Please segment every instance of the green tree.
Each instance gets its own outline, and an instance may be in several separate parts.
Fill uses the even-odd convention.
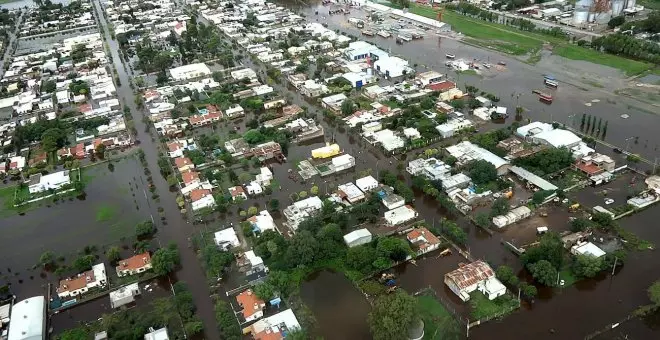
[[[247,211],[248,215],[253,216],[257,214],[258,212],[258,208],[254,206],[250,206]]]
[[[346,254],[346,264],[351,268],[366,274],[373,271],[373,263],[378,259],[379,255],[378,251],[370,245],[366,244],[349,248]]]
[[[378,340],[385,340],[406,339],[408,330],[413,321],[417,320],[419,313],[417,306],[417,300],[400,289],[396,293],[380,296],[375,302],[368,318],[373,339]]]
[[[425,110],[429,110],[434,108],[435,106],[435,101],[433,98],[426,96],[420,103],[420,107]]]
[[[268,301],[275,297],[276,297],[276,290],[274,286],[267,282],[257,284],[254,288],[254,292],[256,296],[265,301]]]
[[[51,153],[62,147],[64,145],[66,138],[65,132],[58,128],[50,128],[43,133],[41,137],[41,145],[45,152]]]
[[[577,276],[582,277],[591,278],[597,275],[603,268],[603,262],[602,258],[598,258],[594,256],[588,255],[578,255],[574,258],[572,266],[572,270]]]
[[[96,260],[95,256],[93,255],[84,255],[80,256],[74,261],[73,266],[74,269],[79,272],[83,272],[91,269],[94,264]]]
[[[202,332],[204,328],[203,326],[203,322],[200,320],[196,318],[194,318],[194,320],[186,322],[184,325],[185,331],[188,336],[190,336],[198,334]]]
[[[347,99],[343,101],[341,105],[341,111],[344,116],[347,116],[353,114],[355,111],[355,104],[352,99]]]
[[[603,212],[597,212],[592,215],[592,221],[600,226],[604,228],[609,228],[613,226],[613,220],[611,215],[607,213]]]
[[[485,228],[489,227],[489,226],[491,222],[489,214],[484,212],[479,212],[475,217],[475,223],[479,226]]]
[[[270,212],[271,211],[277,211],[279,208],[279,200],[275,199],[271,199],[268,204]]]
[[[319,191],[319,187],[315,185],[313,185],[310,189],[310,193],[313,195],[318,195]]]
[[[154,271],[157,275],[166,275],[171,272],[179,265],[180,261],[179,252],[176,244],[171,243],[167,248],[160,248],[153,254],[152,259],[152,264]]]
[[[53,252],[49,251],[45,251],[45,252],[41,254],[39,261],[39,265],[40,264],[43,266],[51,265],[55,260],[55,256]]]
[[[484,185],[489,183],[497,178],[497,170],[494,165],[487,161],[483,160],[472,161],[468,166],[468,175],[473,181],[476,185]]]
[[[104,159],[105,155],[106,148],[105,144],[101,143],[95,148],[95,150],[96,156],[100,159]]]
[[[90,331],[85,327],[80,326],[82,327],[78,327],[71,329],[67,330],[57,336],[57,340],[88,340],[91,336]]]
[[[394,261],[401,261],[405,260],[407,256],[411,254],[412,252],[408,243],[402,239],[391,237],[383,237],[378,240],[377,247],[376,249],[384,256],[389,258]]]
[[[593,222],[585,218],[580,217],[573,219],[570,223],[571,231],[576,232],[587,230],[587,229],[592,227],[593,226]]]
[[[114,263],[115,263],[120,260],[121,256],[120,248],[117,246],[112,246],[107,250],[106,255],[107,258],[109,262]]]
[[[505,283],[510,281],[512,277],[515,277],[515,275],[512,268],[508,266],[504,265],[502,265],[497,268],[496,272],[496,276],[500,281],[505,282]]]
[[[660,306],[660,281],[656,281],[649,287],[647,291],[649,298],[656,306]]]
[[[530,272],[534,278],[538,282],[544,285],[549,286],[554,286],[557,279],[557,270],[549,261],[545,260],[541,260],[528,266]]]
[[[291,240],[290,245],[287,250],[287,255],[288,263],[298,265],[309,265],[313,263],[319,248],[319,244],[313,234],[306,230],[298,231]]]
[[[612,29],[621,25],[625,23],[625,16],[621,15],[622,16],[617,16],[610,19],[607,24],[608,28]]]
[[[154,226],[152,222],[147,220],[141,223],[138,223],[135,228],[136,228],[136,236],[141,237],[149,236],[155,232],[155,230]]]
[[[509,204],[507,199],[503,197],[500,197],[495,200],[492,205],[490,215],[492,217],[506,214],[509,210]]]
[[[534,285],[530,285],[525,282],[524,281],[522,285],[521,283],[521,290],[522,294],[530,298],[536,297],[538,293],[537,289]]]
[[[565,250],[560,236],[556,233],[551,232],[543,235],[540,240],[538,245],[527,249],[521,257],[521,261],[529,268],[530,265],[539,261],[544,260],[548,261],[557,269],[561,268],[563,263],[564,253]]]

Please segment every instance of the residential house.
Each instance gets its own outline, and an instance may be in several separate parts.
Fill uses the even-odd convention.
[[[314,80],[306,80],[299,86],[299,90],[302,95],[313,98],[318,97],[325,94],[329,92],[328,88],[326,85],[318,83]]]
[[[341,113],[341,105],[347,98],[345,94],[341,93],[340,93],[338,94],[337,94],[322,98],[322,102],[321,104],[323,108],[330,110],[335,113]]]
[[[338,186],[338,196],[352,204],[356,203],[365,199],[364,193],[353,183],[349,182],[350,183],[343,184]]]
[[[143,252],[145,253],[135,255],[129,258],[125,259],[119,261],[119,265],[116,268],[117,275],[120,277],[132,275],[141,273],[146,271],[152,268],[151,258],[149,252]]]
[[[166,326],[157,330],[155,330],[152,328],[149,329],[151,332],[144,335],[144,340],[170,340]]]
[[[430,85],[435,84],[440,82],[444,76],[444,75],[441,74],[435,71],[429,71],[421,73],[420,73],[416,75],[415,81],[419,84],[421,88],[424,88]]]
[[[111,308],[115,309],[133,302],[136,296],[141,294],[138,281],[134,283],[120,287],[120,288],[109,293],[110,303]]]
[[[73,297],[88,292],[91,288],[105,287],[107,284],[107,278],[104,264],[100,263],[93,266],[91,270],[78,274],[77,276],[68,278],[60,281],[59,286],[56,290],[56,292],[60,298],[64,298]]]
[[[332,159],[332,167],[334,168],[334,172],[338,172],[351,168],[355,166],[355,158],[352,156],[348,154],[343,154]]]
[[[470,120],[463,118],[454,118],[456,119],[451,119],[444,123],[437,126],[436,125],[436,129],[440,134],[443,138],[449,138],[461,131],[473,127],[474,125]]]
[[[305,199],[295,202],[283,210],[283,213],[287,221],[288,226],[293,230],[296,230],[299,224],[303,221],[317,212],[321,210],[323,204],[320,198],[316,196],[312,196]]]
[[[236,186],[228,188],[228,189],[233,201],[240,199],[246,200],[247,198],[245,191],[242,186]]]
[[[194,211],[206,208],[211,208],[215,206],[215,201],[212,195],[211,190],[205,189],[196,189],[191,191],[190,196],[192,205],[193,212]]]
[[[222,249],[226,251],[240,246],[240,242],[238,238],[237,234],[233,227],[230,227],[219,231],[214,234],[214,239],[216,244]]]
[[[199,127],[211,124],[215,122],[219,122],[222,117],[222,112],[213,105],[208,105],[203,109],[198,109],[199,114],[196,114],[189,117],[189,123],[194,127]]]
[[[248,195],[252,196],[259,195],[263,193],[263,189],[261,185],[257,182],[255,181],[251,181],[251,182],[244,186],[246,190]]]
[[[431,233],[427,228],[423,227],[419,227],[414,229],[406,234],[407,239],[416,249],[417,254],[419,255],[438,249],[441,243],[438,237]]]
[[[464,141],[457,144],[447,147],[446,150],[450,155],[454,157],[459,161],[459,165],[463,165],[476,160],[484,160],[494,165],[497,170],[498,175],[503,175],[509,172],[510,165],[509,162],[487,150],[475,145],[468,141]]]
[[[598,153],[594,153],[592,154],[581,158],[575,163],[575,167],[579,170],[590,176],[593,176],[605,172],[613,172],[615,168],[615,161],[610,157],[606,155]]]
[[[404,205],[397,208],[385,212],[384,218],[386,222],[390,226],[394,226],[402,224],[413,220],[417,218],[418,214],[410,205]]]
[[[526,206],[520,206],[515,208],[510,210],[510,211],[503,215],[499,215],[492,218],[493,224],[499,228],[502,228],[510,224],[512,224],[531,216],[531,210]]]
[[[50,190],[57,190],[66,185],[68,185],[72,182],[69,174],[69,170],[65,170],[57,172],[46,175],[37,174],[30,176],[28,189],[31,194],[39,193]]]
[[[343,236],[344,240],[346,244],[349,248],[369,243],[372,241],[372,234],[365,228],[355,230]]]
[[[258,340],[283,340],[292,332],[301,329],[300,325],[295,315],[290,308],[269,317],[259,320],[244,330],[250,333],[253,339]]]
[[[195,167],[194,163],[187,157],[179,157],[174,159],[176,167],[177,167],[178,171],[182,173],[190,171],[193,171]]]
[[[181,174],[184,185],[185,186],[193,185],[195,184],[199,184],[200,182],[199,173],[195,171],[189,171],[181,173]]]
[[[191,79],[211,75],[211,71],[208,66],[203,63],[198,63],[194,64],[190,64],[170,69],[170,74],[172,78],[176,81],[190,80]]]
[[[355,181],[356,185],[362,192],[366,193],[375,189],[378,188],[379,184],[377,180],[374,177],[370,176],[365,176],[367,177],[360,178]]]
[[[274,231],[279,232],[273,218],[267,210],[261,210],[257,215],[250,217],[246,220],[251,224],[253,232],[263,233],[267,230],[271,230]]]
[[[264,301],[257,297],[255,293],[250,289],[242,292],[236,296],[236,299],[240,308],[243,319],[241,323],[245,323],[257,320],[263,317],[263,310],[265,307],[265,301]]]
[[[225,111],[225,115],[229,118],[231,119],[245,115],[245,112],[242,106],[238,104],[233,104],[226,110]]]
[[[404,59],[393,56],[381,58],[373,63],[376,70],[387,78],[394,78],[402,76],[406,74],[412,70],[408,65],[408,61]]]
[[[479,260],[466,265],[463,265],[459,268],[446,274],[444,280],[445,284],[458,296],[464,301],[468,301],[472,292],[479,289],[490,301],[506,293],[506,287],[496,278],[493,270],[486,262]]]

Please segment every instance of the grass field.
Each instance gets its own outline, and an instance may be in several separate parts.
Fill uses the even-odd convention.
[[[630,75],[638,74],[653,67],[650,63],[641,62],[609,54],[601,53],[592,49],[580,47],[569,43],[565,39],[530,32],[522,31],[512,27],[496,23],[492,23],[469,17],[450,11],[445,11],[443,15],[443,21],[451,25],[453,30],[459,32],[472,39],[467,39],[466,42],[510,54],[517,55],[533,54],[542,48],[544,43],[549,43],[554,46],[553,53],[568,59],[577,60],[582,60],[619,69]],[[413,4],[409,10],[416,14],[435,19],[438,13],[432,8]]]
[[[518,306],[518,301],[508,294],[499,297],[493,300],[489,300],[485,295],[478,291],[476,291],[470,294],[471,318],[474,320],[496,317],[500,317],[510,313]]]
[[[422,295],[417,297],[418,305],[420,311],[421,317],[424,322],[424,340],[457,340],[462,338],[461,329],[460,325],[441,303],[433,297],[428,295]]]

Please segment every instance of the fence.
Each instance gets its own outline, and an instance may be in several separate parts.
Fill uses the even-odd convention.
[[[469,330],[474,327],[478,326],[489,321],[493,319],[499,318],[504,316],[519,308],[520,308],[520,300],[518,300],[519,302],[517,306],[513,306],[507,309],[501,311],[493,315],[477,320],[470,322],[468,321],[467,325],[466,326],[466,337],[470,338],[469,337]]]

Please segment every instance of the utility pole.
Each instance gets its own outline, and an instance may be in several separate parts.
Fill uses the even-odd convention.
[[[612,276],[614,276],[615,269],[617,264],[618,259],[619,258],[615,256],[615,263],[614,261],[612,272]]]

